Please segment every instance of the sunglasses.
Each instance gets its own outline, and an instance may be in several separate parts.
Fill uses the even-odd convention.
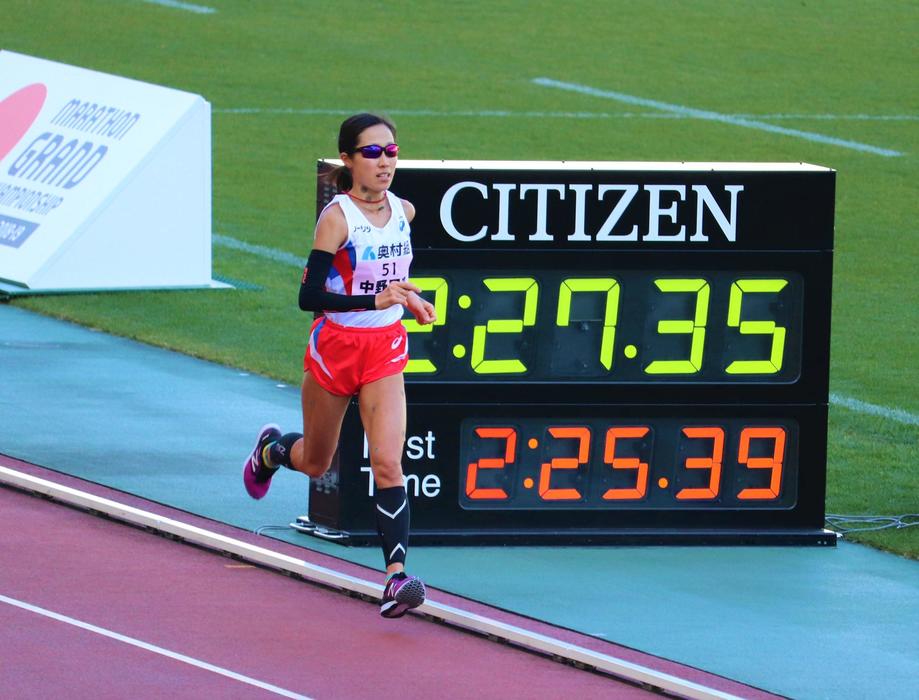
[[[385,146],[375,145],[369,145],[356,148],[353,152],[355,153],[360,152],[363,157],[367,159],[379,159],[384,152],[389,158],[394,158],[398,155],[399,147],[396,143],[392,143]]]

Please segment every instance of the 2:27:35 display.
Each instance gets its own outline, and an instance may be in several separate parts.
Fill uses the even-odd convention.
[[[550,382],[580,381],[623,383],[695,382],[700,383],[792,383],[799,375],[801,366],[803,283],[799,273],[711,270],[683,274],[661,270],[588,271],[540,270],[525,276],[509,276],[499,270],[425,271],[412,279],[437,309],[438,322],[424,327],[407,318],[412,357],[406,370],[407,377],[443,381],[487,380]]]

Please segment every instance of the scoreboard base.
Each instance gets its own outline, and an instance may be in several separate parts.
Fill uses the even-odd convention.
[[[440,531],[436,530],[412,530],[410,537],[411,544],[419,546],[537,546],[546,545],[613,546],[837,546],[837,533],[826,529],[774,530],[624,530],[515,530],[490,531],[486,530]],[[333,541],[346,546],[379,546],[377,533],[368,531],[344,531],[311,523],[307,525],[300,518],[290,526],[301,532],[328,541]]]

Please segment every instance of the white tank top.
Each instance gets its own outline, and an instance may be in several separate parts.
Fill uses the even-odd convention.
[[[337,294],[358,295],[380,293],[391,281],[407,281],[412,257],[410,227],[400,199],[387,190],[386,194],[391,208],[391,217],[383,227],[377,227],[370,223],[347,194],[336,195],[326,208],[337,203],[344,213],[348,229],[348,236],[336,253],[325,286],[326,291]],[[355,327],[381,327],[393,324],[402,318],[404,309],[400,304],[381,310],[334,312],[324,312],[328,318],[339,325]]]

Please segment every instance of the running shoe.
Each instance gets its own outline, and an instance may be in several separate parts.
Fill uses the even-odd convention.
[[[282,434],[279,427],[274,424],[267,424],[261,428],[254,449],[245,462],[243,477],[245,487],[249,495],[255,499],[260,499],[265,496],[270,486],[272,476],[277,472],[277,468],[270,468],[263,464],[262,455],[263,448],[268,444],[280,438]]]
[[[386,618],[397,618],[402,616],[409,610],[419,606],[425,601],[425,584],[418,578],[401,572],[392,576],[385,586],[380,608],[380,615]]]

